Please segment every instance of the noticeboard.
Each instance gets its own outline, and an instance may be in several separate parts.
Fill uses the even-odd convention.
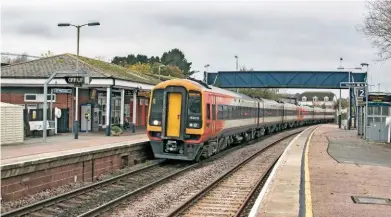
[[[371,102],[391,102],[391,95],[368,95],[368,101]]]
[[[150,92],[148,91],[138,91],[137,94],[138,97],[144,97],[149,98],[150,96]]]

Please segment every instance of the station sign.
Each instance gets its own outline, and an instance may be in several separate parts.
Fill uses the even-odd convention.
[[[63,89],[55,88],[54,90],[53,88],[53,93],[58,94],[71,94],[72,93],[72,89]]]
[[[366,83],[364,82],[341,82],[340,85],[340,87],[365,87],[366,85]]]
[[[66,76],[65,79],[68,84],[72,84],[76,86],[82,86],[85,82],[85,77],[81,76]]]
[[[364,98],[366,95],[365,88],[356,88],[357,93],[356,94],[357,98],[358,97]]]

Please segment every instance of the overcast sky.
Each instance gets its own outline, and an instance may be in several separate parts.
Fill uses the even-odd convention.
[[[56,27],[58,22],[69,22],[75,24],[81,24],[92,21],[99,21],[102,26],[92,27],[83,27],[81,31],[80,55],[91,57],[102,56],[107,60],[115,56],[123,56],[132,53],[159,56],[164,52],[174,48],[182,49],[189,61],[193,62],[193,69],[203,71],[205,63],[211,64],[209,71],[235,70],[235,55],[239,55],[239,64],[257,70],[333,70],[339,67],[339,58],[344,57],[343,67],[356,67],[364,61],[370,64],[369,72],[372,76],[373,90],[377,90],[379,81],[381,90],[391,91],[391,60],[384,62],[376,62],[376,50],[367,39],[356,30],[357,25],[361,24],[367,12],[364,1],[223,1],[176,1],[164,2],[160,1],[94,0],[3,0],[1,7],[1,20],[2,52],[26,53],[38,56],[49,49],[56,54],[76,52],[76,29]],[[196,78],[203,78],[200,73]],[[293,93],[298,90],[288,90]]]

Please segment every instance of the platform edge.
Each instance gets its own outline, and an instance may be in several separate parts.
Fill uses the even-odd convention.
[[[266,193],[269,188],[270,183],[274,177],[276,172],[284,158],[288,149],[289,149],[300,136],[308,130],[312,129],[313,131],[317,128],[314,129],[313,127],[308,127],[308,128],[304,130],[293,139],[285,149],[281,156],[272,170],[267,180],[266,181],[264,186],[256,200],[248,216],[249,217],[254,217],[258,214],[258,210],[261,208],[261,204],[264,197]]]

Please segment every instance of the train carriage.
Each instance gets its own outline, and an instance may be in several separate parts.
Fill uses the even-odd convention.
[[[311,122],[314,118],[313,109],[308,107],[302,107],[291,104],[280,103],[270,100],[253,98],[246,95],[208,85],[200,81],[189,79],[175,79],[159,83],[152,90],[148,116],[147,134],[154,154],[156,158],[163,158],[185,160],[199,160],[201,156],[208,157],[225,149],[232,144],[245,140],[251,140],[264,134]]]

